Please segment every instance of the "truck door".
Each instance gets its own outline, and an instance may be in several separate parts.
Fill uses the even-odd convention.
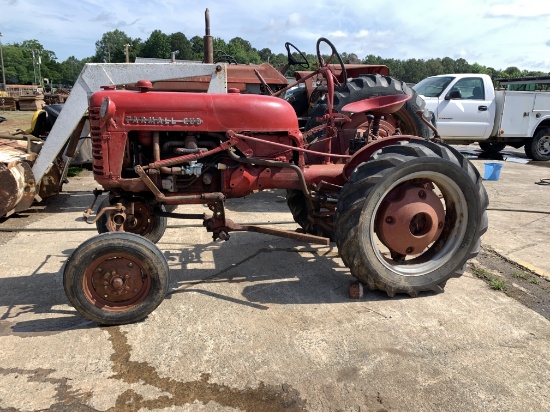
[[[484,83],[482,77],[468,77],[459,79],[451,88],[447,94],[441,98],[437,112],[436,124],[441,137],[471,138],[489,137],[494,119],[491,119],[491,110],[492,100],[487,99]]]

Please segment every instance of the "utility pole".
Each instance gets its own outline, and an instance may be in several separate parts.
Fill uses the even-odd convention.
[[[1,36],[2,38],[2,34],[0,31],[0,60],[2,72],[2,79],[3,89],[5,92],[6,88],[5,72],[4,65],[3,54]]]
[[[39,86],[40,84],[43,88],[43,81],[41,73],[41,54],[39,50],[37,50],[38,58],[37,57],[38,67],[38,76]]]
[[[37,81],[36,69],[35,60],[35,50],[33,49],[31,49],[32,57],[33,68],[34,76],[34,80],[33,85],[36,85]]]
[[[125,49],[126,63],[129,63],[129,46],[130,46],[129,44],[125,44]]]

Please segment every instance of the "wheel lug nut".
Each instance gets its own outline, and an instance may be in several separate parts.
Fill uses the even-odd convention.
[[[408,254],[410,254],[414,251],[414,247],[409,247],[406,249],[406,253]]]
[[[426,198],[426,192],[424,190],[420,190],[418,193],[419,198],[424,199]]]
[[[392,216],[388,216],[387,218],[386,216],[385,222],[389,224],[393,224],[395,221],[395,220]]]
[[[133,263],[129,262],[131,263],[128,263],[128,267],[132,268],[133,267]]]

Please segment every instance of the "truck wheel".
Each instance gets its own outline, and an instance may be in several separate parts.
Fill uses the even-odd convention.
[[[382,76],[378,74],[365,74],[353,79],[349,79],[345,88],[335,88],[334,107],[338,112],[346,104],[373,97],[400,94],[406,94],[412,96],[401,109],[391,115],[399,125],[402,134],[419,136],[426,138],[430,137],[432,133],[431,129],[424,123],[416,113],[418,111],[424,111],[425,107],[425,103],[421,97],[411,88],[401,81],[389,76]],[[325,101],[321,100],[313,108],[306,126],[306,131],[320,124],[315,119],[324,115],[327,107]],[[314,138],[319,138],[318,134],[314,134]]]
[[[480,237],[487,229],[487,213],[488,198],[479,174],[469,161],[450,146],[424,141],[385,147],[374,154],[369,161],[358,166],[341,192],[335,219],[335,237],[341,258],[354,276],[373,290],[384,290],[390,297],[400,292],[415,296],[422,291],[442,291],[448,278],[462,276],[467,260],[477,255],[480,248]]]
[[[550,128],[546,128],[538,131],[535,135],[529,142],[525,144],[525,152],[527,156],[531,159],[539,161],[545,161],[550,160]]]
[[[134,216],[128,216],[124,223],[123,228],[125,232],[134,233],[144,237],[153,243],[157,243],[165,233],[167,225],[167,218],[163,216],[158,216],[155,212],[159,211],[166,212],[165,205],[159,205],[153,206],[143,200],[133,199],[134,205]],[[96,227],[99,234],[116,231],[116,225],[112,219],[113,213],[107,210],[96,222]],[[104,208],[112,205],[107,196],[98,207],[97,214]],[[127,202],[119,199],[118,201],[127,207]],[[117,203],[116,199],[113,204]]]
[[[482,150],[488,153],[494,154],[499,152],[503,150],[506,146],[506,143],[498,142],[489,142],[485,141],[483,142],[479,142],[479,145]]]
[[[101,234],[87,240],[78,247],[69,258],[64,269],[63,279],[65,292],[70,302],[82,316],[97,323],[107,325],[115,325],[131,323],[142,320],[162,302],[168,290],[169,278],[169,269],[165,258],[158,248],[148,240],[132,233],[116,232]]]
[[[296,223],[298,223],[303,229],[305,233],[329,238],[333,240],[333,232],[321,225],[313,223],[313,220],[309,218],[312,216],[312,211],[304,193],[300,190],[288,189],[286,194],[287,204],[291,212]]]

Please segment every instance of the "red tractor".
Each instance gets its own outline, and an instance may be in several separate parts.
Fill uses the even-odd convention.
[[[154,243],[164,234],[167,217],[201,220],[214,239],[228,240],[231,231],[252,231],[320,243],[336,242],[341,258],[354,277],[371,289],[383,289],[390,297],[400,292],[414,296],[423,291],[442,291],[448,278],[462,275],[467,260],[479,253],[481,235],[487,230],[487,197],[480,175],[472,164],[454,149],[438,141],[437,137],[410,135],[402,132],[422,123],[422,113],[401,123],[395,115],[411,97],[405,92],[341,104],[335,109],[335,93],[345,97],[347,78],[346,69],[339,54],[328,40],[322,38],[317,41],[318,69],[300,78],[299,83],[316,81],[322,78],[326,88],[322,111],[310,121],[309,132],[301,130],[295,108],[279,96],[296,84],[291,84],[269,95],[242,94],[231,88],[224,94],[152,92],[149,80],[137,82],[138,91],[107,89],[92,94],[89,104],[89,114],[93,151],[93,171],[95,179],[110,194],[99,208],[95,221],[101,234],[86,241],[73,252],[64,269],[64,287],[69,300],[83,316],[101,324],[124,324],[142,320],[161,303],[168,289],[169,269],[164,257]],[[224,200],[230,198],[243,197],[265,189],[286,189],[288,205],[302,232],[292,232],[235,223],[225,217]],[[207,204],[212,214],[170,213],[168,207],[183,204]],[[330,58],[324,60],[320,52],[320,44],[331,46]]]

